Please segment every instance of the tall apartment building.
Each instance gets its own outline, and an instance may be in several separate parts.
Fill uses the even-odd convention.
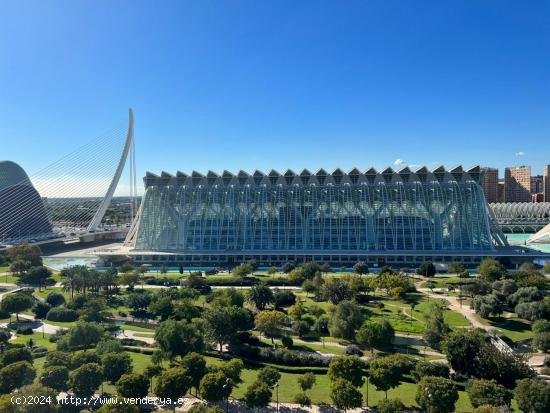
[[[483,178],[481,183],[485,196],[487,202],[492,203],[499,202],[498,193],[498,168],[483,167]]]
[[[531,176],[531,193],[533,194],[544,193],[543,177],[542,175]]]
[[[544,195],[544,202],[550,202],[550,165],[546,165],[544,168],[543,180],[544,186],[544,191],[543,189]]]
[[[509,167],[505,169],[505,186],[504,190],[505,194],[505,202],[531,202],[532,199],[531,194],[531,166],[518,166],[516,167]]]

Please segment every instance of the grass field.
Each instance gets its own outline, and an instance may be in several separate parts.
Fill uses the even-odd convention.
[[[489,319],[484,319],[477,315],[475,316],[483,323],[495,327],[500,335],[507,337],[513,341],[519,341],[532,338],[534,333],[531,330],[531,323],[525,320],[519,318],[514,314],[511,318],[497,317]]]
[[[44,333],[44,339],[41,332],[35,332],[31,335],[18,335],[15,339],[10,342],[15,343],[27,345],[31,337],[35,346],[45,347],[49,350],[55,350],[56,344],[49,341],[50,335]]]

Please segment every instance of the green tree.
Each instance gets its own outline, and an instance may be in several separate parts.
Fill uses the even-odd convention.
[[[4,367],[10,364],[21,361],[26,361],[30,363],[33,363],[33,358],[28,348],[11,348],[1,353],[0,358],[0,363],[2,367]]]
[[[334,382],[339,379],[345,379],[357,387],[361,387],[364,383],[363,374],[364,363],[356,356],[340,356],[332,359],[329,365],[327,374],[330,380]]]
[[[30,269],[32,265],[29,261],[20,260],[16,260],[11,263],[9,268],[11,273],[16,274],[20,277],[24,275],[24,273]]]
[[[356,342],[369,348],[373,354],[374,348],[390,346],[395,335],[394,329],[392,327],[386,320],[376,321],[368,321],[370,320],[364,322],[356,334]]]
[[[219,345],[219,351],[221,352],[224,344],[229,343],[241,331],[253,328],[251,317],[246,309],[234,306],[214,306],[206,310],[203,315],[206,326],[206,330],[208,337]]]
[[[169,398],[174,402],[179,398],[185,395],[193,385],[192,380],[186,369],[179,367],[174,367],[163,371],[159,376],[156,385],[155,392],[158,397]]]
[[[476,313],[478,313],[481,317],[486,318],[490,317],[491,315],[496,316],[502,314],[503,308],[499,299],[495,294],[482,295],[484,296],[479,295],[475,296],[472,302],[473,307]]]
[[[63,305],[65,303],[65,299],[63,294],[53,291],[52,291],[46,296],[46,301],[50,306],[55,307]]]
[[[58,350],[68,349],[66,350],[85,349],[95,347],[102,337],[104,332],[103,328],[98,324],[91,322],[79,322],[68,331],[57,343]]]
[[[333,382],[331,386],[330,397],[335,407],[345,412],[349,409],[361,407],[362,403],[362,396],[360,392],[352,383],[347,380],[339,378]]]
[[[527,302],[518,304],[514,309],[514,311],[518,317],[531,321],[535,321],[544,318],[545,314],[544,306],[542,301],[535,302]]]
[[[431,261],[425,261],[417,268],[416,273],[423,276],[427,277],[431,277],[435,276],[436,272],[436,269],[434,265]]]
[[[69,375],[69,371],[67,367],[63,366],[52,366],[48,368],[45,368],[39,380],[42,385],[59,391],[66,391],[68,388]]]
[[[387,399],[387,391],[398,386],[402,376],[402,371],[400,366],[390,357],[383,357],[371,361],[368,371],[368,374],[370,378],[370,382],[375,386],[377,390],[385,392],[385,398]]]
[[[300,387],[304,392],[311,389],[315,384],[316,382],[316,377],[312,372],[308,372],[296,378]]]
[[[260,370],[257,377],[257,380],[263,383],[266,383],[269,387],[273,387],[277,384],[281,377],[281,375],[279,371],[273,367],[268,366],[261,369]]]
[[[204,375],[200,382],[200,394],[205,399],[213,402],[227,399],[230,395],[233,389],[233,382],[220,370],[211,372]]]
[[[249,385],[244,395],[244,400],[247,407],[251,409],[265,407],[269,404],[272,394],[272,389],[266,384],[257,381]]]
[[[287,317],[282,313],[278,311],[263,311],[259,312],[255,319],[255,325],[257,330],[261,332],[267,337],[271,338],[273,345],[274,343],[274,336],[278,334],[283,326],[287,321]]]
[[[50,305],[44,302],[38,301],[33,305],[32,310],[32,311],[35,315],[35,319],[42,319],[46,318],[48,312],[50,311],[51,307]]]
[[[178,356],[184,356],[189,353],[193,352],[200,353],[204,350],[204,343],[202,335],[193,325],[183,321],[168,320],[161,323],[155,333],[155,340],[163,354],[168,358],[172,359]]]
[[[101,363],[103,368],[103,377],[107,380],[114,384],[114,383],[118,381],[123,374],[130,373],[132,370],[132,361],[130,357],[127,353],[108,353],[103,355],[101,359]]]
[[[142,398],[147,396],[149,387],[149,378],[144,374],[131,373],[127,373],[122,375],[116,383],[116,388],[119,395],[123,397],[130,398]]]
[[[469,384],[467,388],[468,395],[473,406],[478,407],[482,405],[503,406],[509,406],[511,402],[512,393],[507,389],[493,380],[482,380],[472,380]]]
[[[39,286],[39,291],[43,287],[50,278],[52,274],[50,270],[43,266],[36,266],[30,268],[23,274],[21,274],[21,281],[26,284],[35,285]]]
[[[426,328],[423,337],[427,344],[434,349],[440,350],[442,341],[445,336],[450,330],[450,329],[444,320],[444,315],[445,305],[438,301],[432,303],[430,310],[426,315]]]
[[[302,407],[311,406],[312,402],[311,399],[306,393],[302,392],[303,393],[297,393],[294,397],[293,402],[301,406]]]
[[[246,263],[243,263],[234,268],[232,272],[233,276],[238,277],[245,277],[253,273],[253,269],[251,265]]]
[[[499,262],[492,258],[488,257],[483,259],[477,268],[478,273],[488,282],[493,282],[498,280],[506,274],[506,271],[503,265]]]
[[[197,353],[193,352],[189,353],[182,358],[180,365],[185,368],[188,372],[192,380],[193,386],[198,391],[200,384],[201,380],[207,372],[206,362],[204,357]]]
[[[6,294],[0,303],[0,309],[5,312],[10,313],[16,313],[16,318],[19,322],[18,314],[21,312],[31,308],[33,304],[33,300],[31,296],[23,293],[15,293],[11,294]]]
[[[36,374],[34,367],[28,361],[19,361],[8,365],[0,369],[0,393],[10,393],[15,389],[33,382]]]
[[[23,403],[16,407],[18,407],[17,413],[26,413],[30,412],[35,413],[55,413],[59,411],[59,406],[56,399],[58,393],[54,389],[46,387],[40,384],[36,383],[34,384],[29,384],[22,387],[17,390],[17,395],[21,397],[24,400],[36,400],[36,401],[31,408],[30,403]],[[0,409],[1,412],[5,413],[5,410]]]
[[[378,402],[378,406],[377,407],[379,412],[382,413],[400,413],[406,411],[406,409],[404,405],[400,399],[386,399]]]
[[[169,297],[161,297],[149,304],[149,311],[156,316],[160,317],[161,321],[164,321],[174,314],[174,307],[172,303],[172,299]]]
[[[464,272],[465,271],[465,267],[458,261],[454,261],[450,264],[449,265],[447,271],[447,273],[452,274],[460,274]]]
[[[217,406],[207,406],[204,404],[194,404],[188,411],[188,413],[224,413],[224,410]]]
[[[544,381],[539,379],[522,379],[517,382],[517,385],[514,391],[514,396],[520,410],[526,413],[546,413],[550,411],[550,383]]]
[[[5,256],[10,262],[14,262],[18,260],[26,261],[32,266],[40,266],[43,264],[42,259],[42,252],[39,247],[35,245],[31,245],[27,243],[23,243],[18,245],[7,248],[5,252]]]
[[[533,323],[532,330],[534,334],[532,342],[533,349],[534,348],[544,352],[550,352],[550,320],[538,320]]]
[[[107,308],[104,297],[95,297],[87,300],[79,311],[80,319],[84,321],[91,322],[101,322],[105,321],[110,314]]]
[[[366,274],[368,274],[369,270],[368,264],[363,261],[360,261],[353,265],[353,271],[357,274],[361,275]]]
[[[356,303],[352,301],[342,301],[337,305],[329,323],[329,329],[331,336],[342,338],[351,339],[355,336],[357,329],[362,325],[364,318],[361,307]]]
[[[456,386],[451,380],[439,377],[423,377],[418,385],[415,399],[419,406],[428,413],[452,413],[455,409],[455,404],[458,399],[458,392]]]
[[[241,377],[242,370],[244,369],[244,364],[241,359],[234,358],[224,363],[220,366],[221,372],[222,370],[226,377],[230,379],[233,384],[236,385],[242,382]]]
[[[323,288],[323,295],[325,299],[336,305],[351,299],[353,298],[353,293],[349,286],[349,284],[342,280],[338,278],[330,278],[324,283]]]
[[[75,370],[70,375],[70,387],[77,397],[91,397],[98,388],[102,382],[103,379],[101,367],[95,363],[89,363],[81,366]]]
[[[422,377],[429,376],[449,378],[449,368],[447,365],[439,363],[433,363],[429,361],[423,360],[417,362],[415,367],[412,373],[413,378],[418,382]]]
[[[530,377],[533,373],[526,363],[516,354],[499,351],[491,341],[487,339],[481,330],[476,329],[474,330],[460,330],[454,331],[448,334],[444,342],[443,349],[452,368],[458,373],[470,377],[496,380],[497,382],[506,386],[513,386],[516,380],[523,378]]]
[[[252,303],[260,310],[264,310],[267,305],[273,303],[274,299],[272,290],[264,283],[259,284],[251,287],[248,293],[247,300]]]
[[[107,403],[97,410],[97,413],[139,413],[139,408],[132,404],[117,404]]]

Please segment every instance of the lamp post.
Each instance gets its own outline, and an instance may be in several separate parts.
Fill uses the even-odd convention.
[[[229,387],[230,383],[230,379],[228,378],[227,378],[224,385],[223,384],[223,389],[224,391]],[[226,402],[226,407],[225,412],[227,413],[229,410],[229,395],[227,395]]]
[[[366,379],[367,379],[366,386],[366,407],[369,407],[369,377],[367,374]]]
[[[279,386],[278,382],[275,386],[276,390],[276,413],[279,413]]]

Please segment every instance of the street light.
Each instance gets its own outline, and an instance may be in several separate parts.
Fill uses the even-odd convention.
[[[224,391],[230,386],[230,380],[231,379],[227,378],[224,385],[222,387]],[[226,410],[225,408],[226,413],[229,411],[229,404],[228,399],[229,401],[229,395],[227,395],[226,402]]]
[[[278,382],[275,386],[276,390],[276,412],[279,413],[279,386]]]
[[[367,374],[366,379],[367,377],[366,390],[366,407],[369,407],[369,377]]]

